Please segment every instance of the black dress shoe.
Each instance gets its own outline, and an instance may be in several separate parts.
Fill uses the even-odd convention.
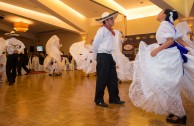
[[[95,104],[102,107],[108,107],[108,105],[106,103],[102,102],[98,103]]]
[[[175,115],[172,117],[176,117],[176,119],[175,119],[168,117],[166,119],[167,122],[175,124],[186,124],[187,117],[186,116],[186,115],[182,117],[182,118]]]
[[[115,101],[111,102],[108,103],[112,104],[124,104],[126,102],[124,101]]]
[[[168,115],[167,118],[172,118],[174,115],[175,117],[175,115],[171,113],[171,114]]]

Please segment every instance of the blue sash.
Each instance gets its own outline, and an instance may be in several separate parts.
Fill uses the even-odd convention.
[[[176,42],[174,42],[171,46],[167,47],[170,48],[175,47],[175,45],[180,52],[181,56],[183,60],[183,63],[187,63],[188,59],[187,58],[184,54],[187,54],[188,52],[188,50],[187,49]],[[163,44],[158,44],[161,45]]]

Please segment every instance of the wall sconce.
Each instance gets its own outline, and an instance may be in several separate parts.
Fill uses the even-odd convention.
[[[189,27],[192,32],[193,30],[193,26],[191,24]]]
[[[21,22],[15,22],[14,25],[14,30],[15,30],[19,32],[26,32],[28,29],[29,25],[27,23]]]

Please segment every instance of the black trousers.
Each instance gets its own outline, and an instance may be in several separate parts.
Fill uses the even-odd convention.
[[[97,56],[97,72],[96,70],[97,78],[96,85],[95,102],[97,103],[104,102],[103,95],[104,97],[104,91],[107,85],[109,96],[109,102],[112,102],[120,100],[118,86],[118,80],[116,70],[116,63],[115,63],[111,54],[102,53],[98,53]]]
[[[23,64],[18,63],[17,71],[20,76],[21,74],[21,68],[23,68],[26,72],[27,73],[31,72],[30,71],[26,66],[27,65]]]
[[[18,62],[18,54],[12,54],[7,56],[6,68],[6,72],[7,78],[9,83],[15,83],[16,74],[16,70]]]
[[[20,58],[18,62],[17,69],[18,74],[21,75],[21,68],[22,68],[28,73],[31,71],[26,67],[26,63],[23,61],[22,60],[24,59]]]

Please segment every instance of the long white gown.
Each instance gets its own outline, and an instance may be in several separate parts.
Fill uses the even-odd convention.
[[[63,65],[62,62],[62,57],[61,59],[62,52],[58,49],[60,48],[59,41],[60,41],[58,37],[55,35],[53,35],[48,41],[46,45],[46,51],[48,55],[45,59],[44,62],[44,67],[45,71],[49,73],[49,74],[60,73],[62,72]]]
[[[0,64],[3,64],[1,65],[0,66],[0,74],[3,74],[5,72],[6,62],[6,54],[2,53],[6,51],[6,47],[5,40],[2,38],[0,38]]]
[[[112,54],[114,60],[116,63],[117,67],[116,71],[117,69],[117,74],[118,78],[122,81],[132,80],[133,76],[133,62],[128,61],[130,60],[120,51],[121,36],[121,32],[118,30],[114,30],[115,34],[114,45],[114,50]]]
[[[194,81],[191,77],[194,73],[193,69],[194,63],[194,58],[190,55],[186,55],[188,58],[188,62],[183,64],[183,60],[177,47],[168,48],[161,51],[154,57],[150,56],[151,51],[156,48],[161,44],[166,42],[167,38],[172,38],[175,40],[181,36],[180,32],[175,32],[174,26],[166,21],[162,21],[158,29],[156,34],[156,38],[158,42],[158,44],[147,45],[143,42],[140,42],[139,51],[136,57],[134,64],[134,70],[133,81],[129,89],[129,96],[132,102],[135,106],[140,107],[145,110],[151,112],[155,112],[156,114],[167,115],[171,113],[181,117],[181,116],[185,115],[185,111],[183,107],[180,93],[181,91],[181,86],[185,87],[185,91],[188,91],[184,94],[189,94],[190,98],[194,98],[193,91],[194,93]],[[185,83],[183,85],[183,79]],[[184,71],[182,70],[184,66]]]
[[[94,73],[96,72],[96,60],[94,58],[93,53],[93,49],[92,45],[85,45],[85,42],[87,41],[80,41],[82,42],[77,42],[71,45],[70,50],[71,55],[72,55],[75,60],[77,64],[77,69],[82,70],[87,74]]]
[[[187,56],[188,60],[188,62],[183,64],[184,69],[183,82],[183,83],[181,88],[183,93],[190,101],[194,102],[194,85],[193,87],[194,77],[193,79],[194,71],[193,73],[194,69],[194,41],[191,41],[189,37],[188,38],[188,33],[191,32],[188,25],[186,21],[182,22],[181,22],[176,25],[176,29],[180,31],[181,31],[182,35],[183,33],[182,40],[183,40],[189,44],[192,48],[186,48],[190,51],[189,52],[188,54],[184,54]]]
[[[91,73],[95,73],[96,71],[96,65],[97,63],[95,59],[94,60],[93,47],[92,45],[86,45],[85,47],[87,48],[89,52],[86,60],[86,64],[84,65],[86,65],[83,69],[83,71],[87,74]]]

